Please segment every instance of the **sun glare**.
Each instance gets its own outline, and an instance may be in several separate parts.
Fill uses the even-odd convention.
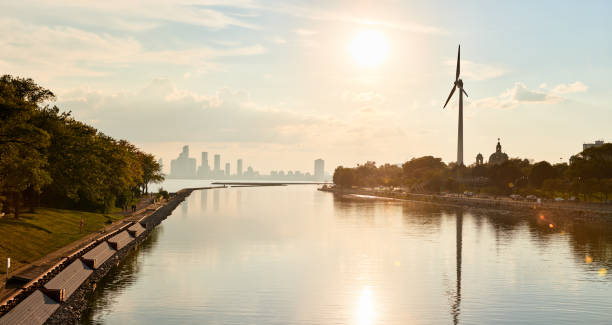
[[[367,30],[361,32],[355,36],[351,42],[349,49],[351,55],[357,63],[363,66],[376,66],[382,63],[386,59],[388,51],[388,44],[385,35],[379,31],[371,30]]]

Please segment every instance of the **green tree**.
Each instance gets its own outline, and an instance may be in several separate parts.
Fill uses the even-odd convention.
[[[140,152],[137,153],[140,164],[142,168],[142,176],[139,182],[139,186],[143,193],[148,193],[148,185],[151,183],[159,183],[163,181],[164,177],[161,171],[161,167],[159,163],[155,160],[155,157],[151,154]]]
[[[0,126],[0,194],[8,201],[8,206],[12,207],[14,216],[18,217],[25,193],[37,194],[52,180],[46,169],[47,161],[43,151],[49,144],[49,136],[47,132],[35,126],[32,122],[39,112],[38,105],[47,100],[53,99],[54,95],[50,91],[38,86],[30,79],[15,78],[5,75],[0,78],[0,118],[2,122]]]

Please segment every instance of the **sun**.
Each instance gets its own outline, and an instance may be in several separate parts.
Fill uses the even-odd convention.
[[[376,66],[384,62],[388,53],[388,44],[385,35],[381,32],[374,30],[366,30],[358,33],[352,40],[349,47],[349,51],[354,60],[360,65],[369,67]]]

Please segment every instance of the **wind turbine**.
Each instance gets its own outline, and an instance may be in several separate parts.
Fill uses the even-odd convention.
[[[467,97],[469,96],[463,88],[463,82],[460,78],[460,46],[459,44],[458,52],[456,72],[456,78],[454,82],[454,85],[443,107],[445,108],[453,95],[457,87],[459,88],[459,106],[458,129],[458,136],[457,159],[457,165],[460,166],[464,165],[463,162],[463,93]]]

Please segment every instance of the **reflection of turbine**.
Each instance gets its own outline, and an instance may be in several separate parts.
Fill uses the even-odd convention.
[[[456,78],[454,82],[454,85],[445,103],[443,108],[445,108],[454,93],[455,89],[459,86],[459,106],[458,129],[458,136],[457,159],[457,165],[459,166],[463,165],[463,93],[468,96],[466,92],[463,88],[463,81],[459,78],[460,74],[460,45],[458,51],[456,74]]]
[[[455,300],[451,308],[451,313],[453,317],[453,322],[455,325],[459,323],[460,306],[461,298],[461,277],[462,255],[462,234],[463,214],[463,210],[458,210],[456,217],[456,285]]]

